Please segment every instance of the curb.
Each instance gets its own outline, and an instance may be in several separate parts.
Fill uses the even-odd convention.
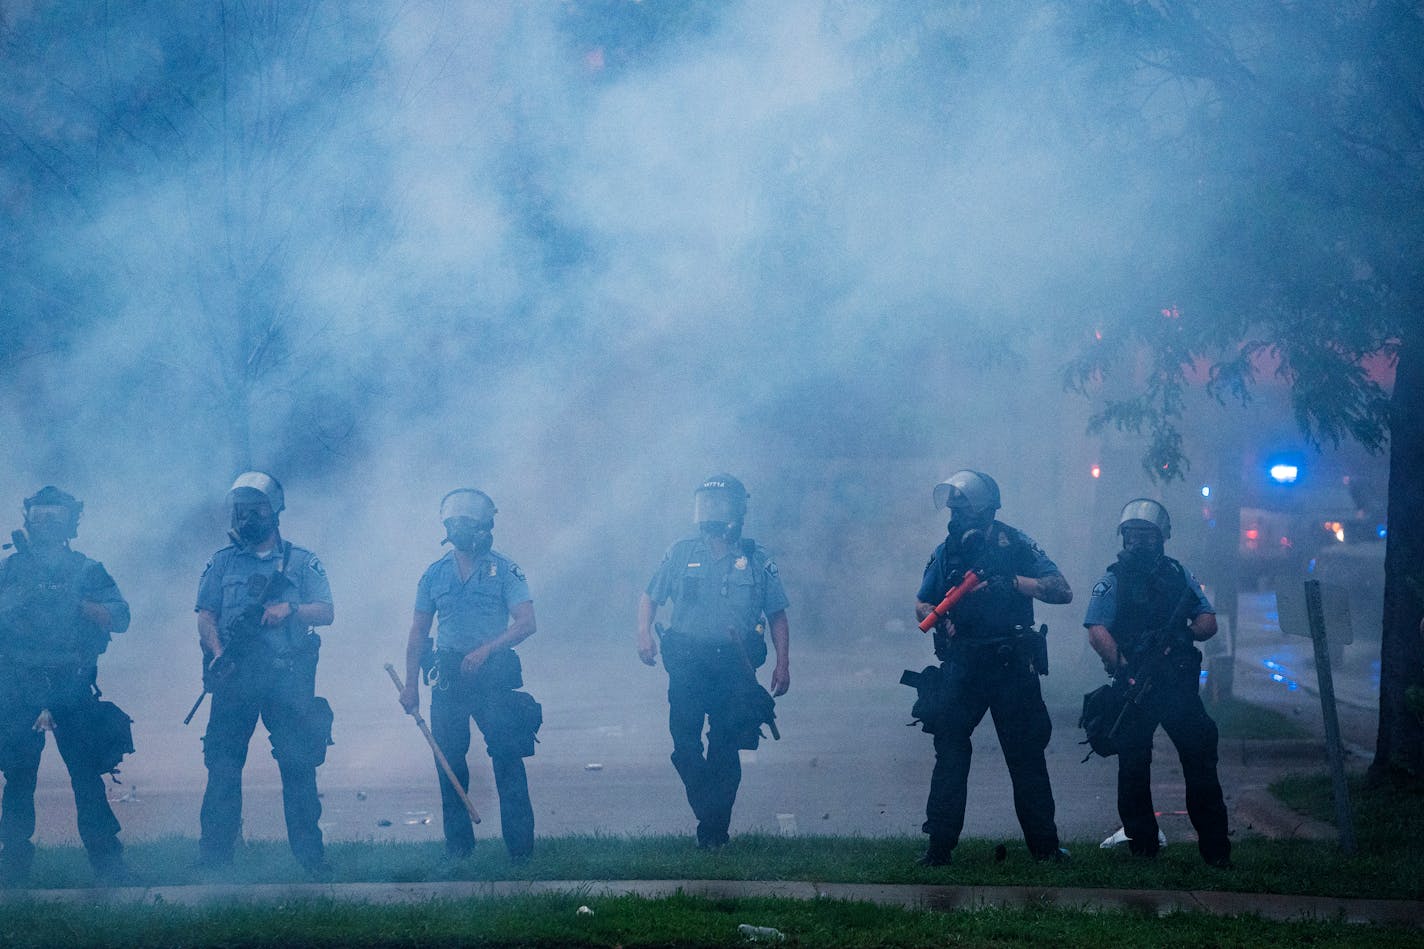
[[[798,881],[674,880],[626,880],[622,881],[519,881],[396,883],[219,885],[12,891],[0,895],[0,906],[19,903],[201,907],[216,904],[259,905],[301,901],[328,901],[372,905],[414,904],[436,900],[466,900],[549,894],[588,897],[634,896],[654,899],[681,894],[714,899],[776,897],[805,900],[839,899],[939,912],[958,912],[994,908],[1052,907],[1071,910],[1125,912],[1158,917],[1178,912],[1199,912],[1217,916],[1252,916],[1274,921],[1321,920],[1424,928],[1424,901],[1277,895],[1215,891],[1139,890],[1083,888],[872,884],[826,884]]]

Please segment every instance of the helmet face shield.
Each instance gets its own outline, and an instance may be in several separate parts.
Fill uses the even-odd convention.
[[[713,523],[728,524],[740,521],[744,515],[745,508],[744,503],[738,503],[726,489],[701,489],[694,494],[694,524]]]
[[[958,509],[979,514],[995,512],[1001,507],[998,487],[994,480],[979,472],[966,469],[955,473],[935,487],[933,496],[936,508]]]
[[[1123,508],[1120,517],[1118,531],[1126,536],[1125,532],[1132,528],[1148,528],[1155,529],[1164,541],[1171,536],[1170,518],[1164,506],[1155,500],[1144,498],[1130,500]]]
[[[492,522],[497,510],[491,499],[481,491],[470,488],[459,488],[448,493],[442,500],[440,507],[440,520],[445,522],[455,518],[463,518],[478,522]]]
[[[24,521],[26,533],[34,540],[44,543],[62,543],[77,536],[77,525],[84,505],[71,495],[53,486],[47,486],[24,501]]]
[[[249,471],[238,476],[229,491],[226,500],[229,505],[234,505],[239,499],[246,500],[251,498],[253,491],[269,504],[273,514],[280,514],[284,509],[284,492],[279,482],[270,475],[259,471]]]

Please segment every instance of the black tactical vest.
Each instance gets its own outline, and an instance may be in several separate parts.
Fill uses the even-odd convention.
[[[0,591],[0,652],[13,661],[29,665],[91,665],[107,646],[109,635],[83,618],[79,612],[89,565],[88,558],[76,551],[66,550],[57,563],[50,565],[27,553],[16,553],[7,562],[4,591]]]
[[[1019,532],[995,520],[984,538],[966,549],[955,540],[947,541],[943,549],[944,562],[943,575],[950,576],[971,569],[983,572],[983,576],[1030,575],[1034,559],[1032,551]],[[1032,600],[1010,588],[997,590],[986,589],[964,598],[949,611],[948,617],[956,629],[956,635],[984,638],[1000,636],[1011,632],[1015,626],[1031,627],[1034,621]]]
[[[1184,568],[1172,558],[1163,556],[1151,572],[1145,574],[1124,569],[1119,561],[1106,568],[1115,576],[1117,583],[1116,614],[1111,632],[1114,639],[1123,651],[1131,657],[1134,653],[1139,639],[1147,632],[1158,629],[1168,623],[1174,610],[1190,587]]]

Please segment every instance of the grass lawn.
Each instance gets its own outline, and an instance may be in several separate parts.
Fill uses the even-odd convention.
[[[541,837],[531,861],[512,866],[498,841],[483,841],[471,858],[456,862],[445,859],[441,844],[337,843],[327,848],[337,882],[417,882],[447,880],[783,879],[821,882],[1022,885],[1236,891],[1414,899],[1424,898],[1424,846],[1419,835],[1400,832],[1415,825],[1391,812],[1387,825],[1397,832],[1362,838],[1360,852],[1348,858],[1330,844],[1250,838],[1236,842],[1234,871],[1206,868],[1191,843],[1171,844],[1155,862],[1136,861],[1121,848],[1105,851],[1088,842],[1071,843],[1075,859],[1066,867],[1034,863],[1020,840],[1008,843],[1004,861],[996,860],[995,841],[969,840],[961,844],[950,867],[924,868],[914,862],[924,843],[920,838],[898,838],[737,836],[728,847],[713,853],[698,851],[688,837]],[[305,878],[282,841],[254,841],[242,848],[231,871],[219,877],[189,868],[198,854],[195,840],[173,838],[131,845],[126,852],[130,865],[141,881],[148,884],[299,882]],[[81,848],[40,848],[30,886],[42,888],[88,886],[91,877]],[[1375,811],[1399,807],[1400,801],[1379,800],[1361,791],[1357,825],[1368,826]]]
[[[452,946],[672,946],[679,947],[748,946],[736,927],[742,923],[775,928],[785,935],[784,945],[813,947],[944,946],[1183,946],[1385,946],[1420,945],[1419,931],[1322,921],[1280,923],[1182,912],[1159,918],[1133,914],[1032,908],[1017,910],[990,909],[969,913],[916,911],[838,900],[801,901],[780,899],[718,900],[676,896],[661,899],[542,896],[385,906],[300,902],[268,907],[223,906],[214,908],[65,906],[62,911],[42,903],[8,904],[0,915],[0,944],[7,947],[168,946],[288,947]],[[579,906],[586,905],[594,912],[580,915]]]
[[[98,892],[92,901],[59,905],[38,900],[0,902],[0,946],[400,946],[745,946],[738,923],[775,927],[795,946],[1302,946],[1424,946],[1424,931],[1326,921],[1275,922],[1183,912],[1164,917],[1043,907],[942,913],[830,900],[530,896],[378,906],[316,900],[245,906],[226,904],[203,908],[107,904]],[[700,852],[684,837],[541,837],[533,860],[512,867],[498,842],[485,841],[467,861],[447,861],[439,844],[336,843],[328,849],[337,882],[469,880],[776,879],[834,882],[971,884],[1235,891],[1424,900],[1424,794],[1392,788],[1368,788],[1358,779],[1351,786],[1361,853],[1347,858],[1332,844],[1250,838],[1236,841],[1234,871],[1205,868],[1191,845],[1173,844],[1153,863],[1079,841],[1070,866],[1036,865],[1017,841],[999,862],[993,841],[965,841],[950,867],[927,869],[913,863],[924,842],[917,838],[739,836],[719,853]],[[231,872],[220,878],[192,871],[196,841],[174,838],[132,845],[127,851],[131,867],[148,884],[289,882],[304,879],[284,843],[258,840],[243,847]],[[83,887],[90,878],[81,848],[41,848],[31,884],[37,887]],[[1272,790],[1301,812],[1329,821],[1333,813],[1328,776],[1308,775],[1284,779]]]
[[[1313,732],[1290,717],[1280,712],[1233,697],[1229,697],[1208,705],[1207,710],[1217,724],[1222,739],[1306,739],[1315,737]]]

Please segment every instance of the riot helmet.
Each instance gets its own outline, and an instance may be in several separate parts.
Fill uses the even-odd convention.
[[[730,474],[722,473],[710,476],[701,483],[694,493],[694,520],[703,536],[723,539],[730,543],[736,542],[740,537],[746,514],[749,494],[740,480]]]
[[[1164,541],[1171,536],[1170,516],[1164,506],[1155,500],[1144,498],[1137,498],[1128,502],[1122,510],[1117,529],[1123,540],[1123,548],[1118,558],[1127,568],[1142,570],[1152,569],[1164,554]]]
[[[51,485],[42,488],[36,494],[24,499],[24,527],[28,539],[41,544],[60,545],[77,536],[77,526],[84,504],[66,492]]]
[[[1171,534],[1170,516],[1164,506],[1155,500],[1144,498],[1138,498],[1127,502],[1121,513],[1117,533],[1122,534],[1129,528],[1155,528],[1163,540],[1170,538]]]
[[[446,494],[440,503],[440,518],[446,530],[446,536],[442,543],[450,543],[455,549],[479,557],[491,549],[494,519],[497,509],[490,497],[480,490],[471,488],[457,488]]]
[[[998,485],[989,475],[970,469],[964,469],[956,472],[935,486],[933,495],[936,508],[947,508],[952,513],[948,528],[954,533],[962,533],[972,530],[984,531],[988,529],[1001,505]]]
[[[279,482],[269,474],[255,470],[242,473],[235,480],[227,495],[226,501],[231,510],[231,524],[230,535],[243,545],[252,546],[262,542],[278,529],[279,515],[284,509],[284,492]]]

